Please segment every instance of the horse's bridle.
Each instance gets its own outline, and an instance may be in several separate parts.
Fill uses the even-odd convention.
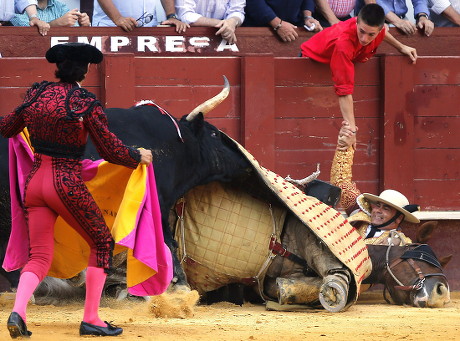
[[[385,263],[387,271],[392,277],[398,285],[393,288],[404,291],[411,291],[410,296],[412,297],[425,286],[425,281],[427,277],[431,277],[440,276],[446,278],[445,274],[441,272],[437,273],[424,274],[419,267],[415,262],[413,258],[408,258],[406,259],[401,257],[395,260],[389,265],[389,254],[392,246],[395,246],[391,242],[388,246],[386,253]],[[405,285],[393,274],[392,268],[405,261],[407,261],[418,275],[418,279],[415,280],[414,284],[410,285]],[[385,284],[384,293],[384,298],[387,303],[391,304],[389,300],[386,295],[386,291],[389,290]],[[417,244],[411,244],[414,245],[419,245]]]

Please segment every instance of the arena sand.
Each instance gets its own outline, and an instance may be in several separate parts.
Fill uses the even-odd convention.
[[[239,306],[227,303],[219,303],[208,306],[196,305],[199,296],[194,292],[185,294],[161,295],[147,302],[117,301],[110,299],[103,299],[100,314],[102,318],[124,328],[124,333],[114,340],[186,341],[190,340],[211,341],[240,340],[282,341],[315,340],[367,340],[431,340],[460,340],[460,292],[452,293],[451,301],[446,307],[437,309],[426,309],[389,305],[384,301],[381,292],[364,292],[357,303],[343,313],[329,313],[323,310],[311,310],[299,312],[287,312],[267,311],[263,305],[246,304]],[[83,312],[83,302],[74,302],[69,304],[58,306],[40,306],[31,304],[28,309],[28,327],[33,333],[31,341],[83,340],[77,333]],[[0,340],[10,340],[6,327],[6,322],[13,303],[11,295],[1,295],[0,300]]]

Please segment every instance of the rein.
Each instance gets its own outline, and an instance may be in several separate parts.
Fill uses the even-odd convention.
[[[398,285],[393,287],[398,290],[406,291],[417,292],[421,290],[425,285],[426,278],[431,277],[438,276],[447,277],[442,272],[425,274],[421,271],[420,267],[415,263],[414,258],[408,258],[406,259],[402,258],[403,254],[400,258],[394,260],[390,265],[389,260],[389,256],[391,247],[395,244],[389,244],[386,253],[385,264],[387,272],[389,273]],[[392,270],[396,266],[406,260],[411,266],[413,270],[417,273],[418,279],[416,279],[413,285],[404,285],[395,275]],[[384,293],[384,298],[388,304],[390,302],[386,295],[387,287],[385,284]]]

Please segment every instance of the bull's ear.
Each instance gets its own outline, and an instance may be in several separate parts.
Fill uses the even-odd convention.
[[[204,117],[202,113],[200,111],[190,122],[189,120],[191,130],[192,130],[195,135],[200,132],[203,128],[204,122]]]
[[[447,264],[449,263],[453,256],[452,253],[451,255],[445,256],[439,259],[439,261],[443,269],[444,269]]]
[[[416,236],[416,242],[419,243],[426,244],[429,239],[430,241],[433,232],[434,230],[437,226],[438,222],[436,221],[429,221],[418,227],[418,228]]]

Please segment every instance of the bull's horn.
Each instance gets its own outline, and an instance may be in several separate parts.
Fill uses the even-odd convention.
[[[230,89],[230,85],[228,80],[225,75],[224,78],[224,87],[221,92],[212,98],[206,101],[198,106],[193,110],[191,112],[186,118],[187,122],[193,120],[198,113],[203,113],[204,115],[213,109],[218,105],[225,99],[226,99],[229,93]]]

